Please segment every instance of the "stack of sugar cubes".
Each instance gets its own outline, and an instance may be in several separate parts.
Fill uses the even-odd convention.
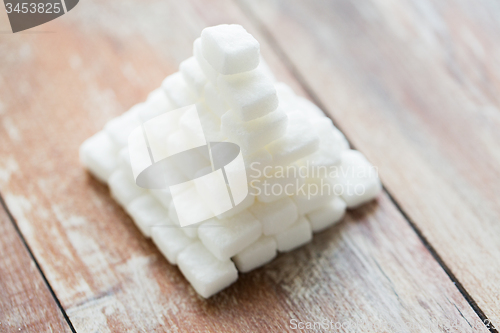
[[[109,185],[111,195],[128,213],[145,236],[151,238],[161,252],[171,264],[176,265],[198,293],[207,298],[237,281],[238,272],[248,272],[269,262],[280,252],[288,252],[311,241],[313,232],[318,232],[338,222],[344,215],[346,208],[355,208],[375,198],[382,188],[376,172],[369,172],[373,167],[361,153],[350,149],[345,138],[319,108],[306,99],[295,95],[291,88],[283,83],[278,83],[260,55],[259,42],[240,25],[221,25],[203,29],[201,36],[194,43],[194,56],[180,63],[180,71],[167,77],[159,88],[150,93],[146,101],[133,107],[122,115],[108,122],[102,130],[84,142],[80,149],[80,160],[95,177]],[[137,186],[131,168],[128,145],[128,138],[131,131],[157,116],[195,103],[207,142],[232,142],[240,147],[246,168],[250,193],[243,201],[230,210],[195,225],[180,227],[172,195],[168,189],[150,190]],[[181,131],[175,131],[165,142],[166,148],[181,151],[186,138]],[[169,175],[180,180],[194,178],[188,162],[169,171]],[[191,123],[188,116],[181,116],[175,125],[188,131]],[[213,199],[206,196],[199,196],[210,210]],[[185,196],[197,196],[196,189],[190,189]],[[327,187],[336,190],[320,191]]]

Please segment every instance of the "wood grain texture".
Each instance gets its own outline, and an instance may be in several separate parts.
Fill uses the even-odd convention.
[[[261,41],[264,56],[280,80],[287,82],[300,92],[300,87],[264,38],[232,1],[172,1],[122,2],[85,0],[68,14],[43,26],[51,34],[25,34],[2,36],[0,74],[0,121],[4,130],[0,131],[0,189],[23,234],[75,328],[78,332],[171,331],[289,331],[292,318],[303,321],[329,321],[360,326],[363,332],[421,332],[426,331],[487,332],[486,328],[386,195],[382,194],[378,201],[349,214],[341,224],[316,236],[312,243],[300,249],[279,257],[267,266],[248,274],[242,274],[235,284],[209,300],[202,300],[187,283],[177,268],[168,264],[150,241],[143,237],[122,209],[111,199],[107,188],[88,175],[79,164],[77,150],[82,141],[103,127],[104,123],[144,99],[148,92],[157,87],[165,76],[175,71],[180,62],[191,55],[192,43],[204,27],[221,23],[241,23]],[[344,325],[340,331],[353,331]]]
[[[70,328],[39,271],[2,206],[0,204],[0,332],[71,332]]]
[[[354,145],[368,156],[369,160],[378,166],[382,182],[488,317],[499,327],[500,323],[500,51],[500,4],[496,1],[438,1],[420,0],[386,1],[379,0],[333,1],[243,1],[239,3],[248,9],[286,56],[303,81],[314,93]]]

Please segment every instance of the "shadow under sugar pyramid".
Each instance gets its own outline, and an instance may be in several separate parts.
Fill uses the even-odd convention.
[[[324,230],[342,219],[347,208],[355,208],[375,198],[382,188],[375,169],[360,152],[350,149],[344,136],[315,104],[297,95],[286,84],[278,82],[260,55],[260,46],[257,40],[239,25],[220,25],[204,29],[200,37],[194,41],[194,55],[181,63],[179,71],[167,77],[159,88],[151,92],[145,102],[137,104],[120,116],[109,121],[102,130],[85,141],[80,148],[80,161],[99,180],[108,184],[112,196],[128,213],[145,236],[150,237],[168,261],[179,268],[198,294],[206,298],[217,293],[237,280],[238,272],[246,273],[269,262],[279,253],[291,251],[311,241],[313,233]]]

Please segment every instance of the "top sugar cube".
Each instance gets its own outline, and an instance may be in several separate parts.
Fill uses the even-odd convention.
[[[258,66],[260,59],[260,47],[259,42],[240,25],[232,24],[231,25],[224,24],[207,28],[202,31],[201,38],[201,46],[203,56],[214,69],[221,74],[226,75],[236,74],[252,70]]]

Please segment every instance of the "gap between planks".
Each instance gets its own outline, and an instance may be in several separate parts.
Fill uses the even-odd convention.
[[[3,198],[0,192],[0,209],[3,209],[7,215],[21,241],[35,265],[42,278],[50,293],[62,314],[69,327],[73,333],[77,333],[66,312],[62,306],[54,291],[52,287],[48,281],[43,271],[34,255],[21,232],[17,224],[15,219],[11,213]]]
[[[434,248],[429,242],[416,225],[410,218],[386,187],[383,184],[383,190],[388,196],[397,209],[415,233],[422,243],[446,274],[474,311],[491,333],[500,333],[497,329],[486,324],[491,322],[477,303],[464,287]],[[261,21],[257,17],[250,7],[246,6],[241,0],[233,0],[236,4],[266,39],[272,49],[290,72],[299,83],[310,99],[322,110],[326,110],[325,106],[317,95],[306,81],[300,72],[292,62],[281,47],[279,46],[278,42]],[[326,116],[331,119],[335,126],[344,134],[352,149],[356,149],[347,135],[329,113],[324,111]]]

